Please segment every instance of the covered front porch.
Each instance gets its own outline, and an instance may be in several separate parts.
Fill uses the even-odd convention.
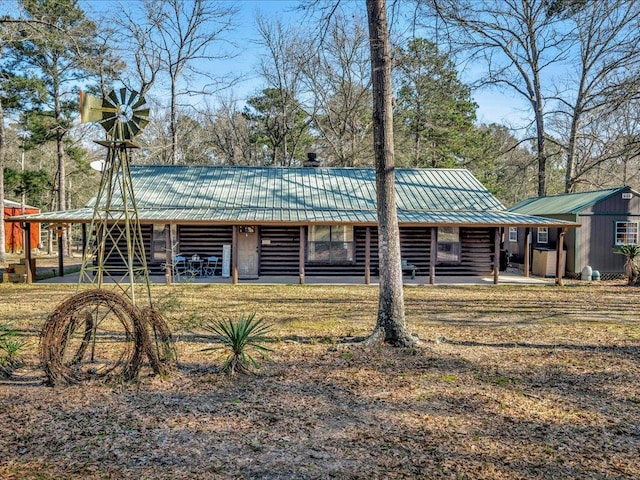
[[[410,275],[403,275],[403,285],[408,286],[456,285],[553,285],[556,279],[530,276],[524,276],[522,271],[512,270],[507,272],[500,272],[497,284],[493,275],[485,276],[468,276],[450,275],[438,277],[436,282],[430,283],[428,278],[418,276],[412,279]],[[370,277],[370,282],[366,284],[362,276],[326,276],[306,276],[305,285],[367,285],[378,286],[379,280],[377,276]],[[235,283],[251,285],[294,285],[300,283],[298,276],[283,276],[266,275],[253,279],[244,279]],[[233,278],[217,275],[213,277],[186,277],[173,283],[178,284],[233,284]],[[79,272],[68,273],[63,276],[56,276],[36,281],[38,283],[61,283],[76,284],[79,279]],[[161,275],[150,275],[150,281],[154,284],[166,284],[166,278]]]

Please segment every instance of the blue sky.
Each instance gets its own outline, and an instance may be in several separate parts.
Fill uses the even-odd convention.
[[[293,10],[301,3],[296,0],[237,0],[233,3],[239,10],[236,20],[237,25],[230,37],[238,48],[238,55],[231,60],[217,61],[211,67],[221,73],[232,73],[240,74],[244,80],[233,88],[233,97],[243,100],[259,91],[263,86],[255,72],[262,53],[256,42],[257,36],[255,18],[258,13],[268,18],[277,19],[285,23],[296,22],[303,28],[302,13]],[[492,90],[475,91],[473,96],[479,107],[477,113],[478,121],[482,123],[494,122],[508,124],[522,125],[530,115],[521,100]],[[89,14],[124,9],[135,9],[140,0],[78,0],[81,7]],[[343,4],[364,10],[364,0],[342,0]],[[5,1],[0,6],[0,11],[9,11],[13,2]],[[309,28],[314,27],[310,23]],[[465,76],[463,71],[461,78]]]

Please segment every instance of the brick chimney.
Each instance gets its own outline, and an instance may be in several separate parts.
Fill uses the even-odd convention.
[[[303,163],[304,167],[318,167],[320,166],[320,162],[321,161],[317,160],[317,156],[315,152],[308,152],[307,155],[307,160]]]

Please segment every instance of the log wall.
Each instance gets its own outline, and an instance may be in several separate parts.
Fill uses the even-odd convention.
[[[260,227],[260,262],[259,275],[298,275],[299,269],[299,254],[300,228],[296,226],[292,227]]]
[[[105,247],[107,254],[107,258],[105,258],[105,266],[107,270],[111,269],[115,272],[122,271],[125,266],[125,262],[117,252],[113,248],[114,244],[110,237],[105,240]],[[146,261],[151,257],[151,245],[152,225],[141,225],[141,230],[143,238]],[[118,237],[118,248],[122,255],[127,256],[127,244],[125,234]],[[134,257],[134,267],[139,267],[143,265],[141,261],[138,257]],[[117,228],[116,226],[113,230],[112,236],[118,236]]]
[[[260,240],[260,264],[259,275],[281,276],[296,276],[299,272],[299,256],[300,226],[265,226],[259,228]],[[486,275],[492,272],[493,241],[491,228],[461,228],[461,260],[460,264],[436,265],[436,275]],[[196,254],[202,257],[213,255],[222,258],[222,245],[232,243],[232,226],[208,226],[179,225],[177,229],[179,253],[185,256]],[[429,277],[430,258],[431,227],[402,227],[400,230],[402,258],[417,267],[416,275]],[[365,257],[366,227],[354,227],[355,249],[355,262],[350,264],[329,265],[305,263],[305,274],[313,276],[354,276],[365,275]],[[371,275],[378,275],[378,243],[377,228],[371,226]],[[151,258],[151,243],[152,229],[150,225],[142,225],[147,258]],[[149,262],[149,266],[153,273],[160,273],[160,265]],[[115,259],[109,259],[108,263],[115,264]],[[121,248],[127,248],[123,240]]]
[[[222,259],[222,253],[223,245],[232,243],[232,226],[196,225],[178,225],[177,229],[178,243],[178,250],[181,255],[189,257],[195,254],[203,258],[210,256],[217,256]]]

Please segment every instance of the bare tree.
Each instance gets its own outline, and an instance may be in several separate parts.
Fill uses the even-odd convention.
[[[219,106],[217,110],[208,115],[203,115],[203,123],[208,134],[217,163],[232,165],[248,165],[259,164],[258,155],[255,149],[256,144],[252,140],[252,133],[249,121],[238,108],[238,101],[229,98],[219,100]]]
[[[495,124],[478,126],[478,132],[482,140],[478,144],[475,158],[463,161],[461,166],[470,170],[487,189],[506,205],[512,205],[520,201],[535,195],[536,173],[536,159],[529,142],[520,141],[509,130],[506,126]]]
[[[170,130],[171,116],[169,109],[162,105],[153,98],[148,95],[146,98],[154,114],[149,117],[149,122],[140,136],[136,140],[142,147],[142,155],[136,158],[136,162],[151,164],[171,164],[173,148],[172,138]]]
[[[312,119],[312,113],[305,110],[301,97],[304,76],[302,65],[306,63],[310,50],[308,42],[300,35],[295,27],[285,27],[281,21],[270,22],[263,17],[257,17],[257,27],[260,38],[259,42],[267,51],[260,64],[260,72],[266,83],[266,88],[262,90],[261,94],[253,97],[248,102],[257,114],[257,118],[262,119],[265,127],[265,135],[269,140],[272,151],[271,163],[289,166],[302,159],[294,157],[301,154],[301,149],[310,140],[309,129]]]
[[[308,91],[306,97],[313,99],[314,106],[309,109],[313,114],[313,127],[321,134],[318,140],[319,152],[326,165],[343,166],[370,165],[372,156],[371,87],[368,33],[365,27],[365,21],[356,15],[350,17],[339,11],[330,20],[326,34],[313,40],[316,45],[310,49],[312,57],[303,59],[307,62],[303,65],[305,83]]]
[[[222,78],[200,68],[203,64],[229,57],[229,53],[219,46],[225,42],[225,34],[232,29],[237,8],[232,6],[228,2],[208,0],[144,0],[143,22],[136,21],[136,15],[129,14],[127,24],[134,45],[131,50],[134,58],[135,72],[134,78],[138,78],[142,84],[138,89],[145,94],[160,77],[167,76],[170,90],[169,103],[169,133],[171,140],[170,164],[179,164],[179,117],[182,108],[189,108],[188,104],[183,105],[179,104],[179,98],[186,96],[211,94],[229,85],[232,80],[228,78]]]
[[[111,23],[115,26],[109,29],[109,35],[115,39],[114,46],[121,54],[123,58],[130,58],[134,61],[128,62],[128,69],[124,71],[120,78],[122,82],[129,90],[140,92],[141,96],[146,96],[155,83],[162,68],[161,57],[161,51],[153,46],[152,37],[156,31],[156,25],[151,22],[142,22],[130,11],[118,11],[112,18]]]
[[[366,0],[369,37],[371,73],[373,102],[372,111],[374,155],[376,176],[378,228],[379,268],[379,296],[376,326],[368,342],[382,340],[388,344],[401,347],[415,345],[415,340],[407,332],[405,314],[401,262],[400,241],[395,192],[395,168],[393,126],[393,101],[391,76],[392,62],[390,48],[390,39],[386,0]],[[339,7],[339,0],[322,4],[316,0],[308,3],[321,11],[325,27]]]
[[[592,155],[592,150],[584,147],[592,143],[590,123],[594,122],[601,125],[600,119],[608,113],[619,109],[629,102],[629,92],[640,89],[640,26],[638,19],[640,15],[640,3],[628,0],[602,0],[595,2],[588,2],[566,19],[576,36],[576,62],[572,68],[575,73],[568,81],[565,89],[555,97],[559,104],[558,114],[566,119],[562,124],[568,127],[561,133],[566,153],[565,192],[574,191],[581,178],[599,162],[605,162],[615,154],[613,150],[598,157]],[[617,136],[613,140],[618,149],[626,144],[618,142]],[[581,158],[581,152],[588,156]],[[601,135],[600,140],[605,140]]]
[[[610,187],[624,185],[640,186],[640,179],[638,175],[638,167],[640,167],[640,111],[638,101],[629,101],[619,105],[615,110],[608,112],[599,109],[598,113],[582,123],[579,134],[574,146],[575,166],[576,175],[573,177],[572,190],[579,190]]]
[[[487,69],[487,74],[479,83],[504,87],[521,96],[529,105],[531,109],[538,168],[538,195],[545,196],[547,189],[547,162],[545,120],[545,100],[549,94],[543,88],[542,73],[553,65],[565,60],[571,36],[568,30],[556,27],[563,21],[559,17],[548,14],[548,0],[424,0],[423,5],[429,4],[450,29],[451,38],[460,54],[469,52],[471,61],[481,61]]]

